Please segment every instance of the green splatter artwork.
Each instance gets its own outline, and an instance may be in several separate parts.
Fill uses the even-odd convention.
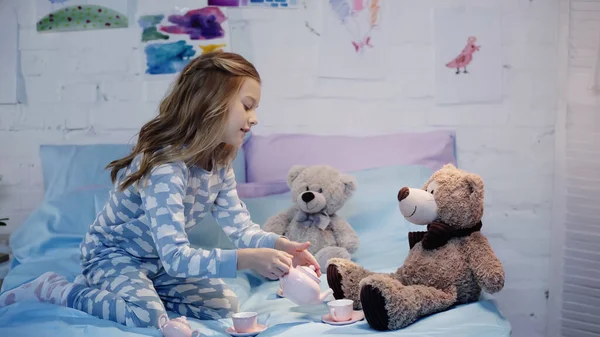
[[[47,15],[37,22],[37,32],[68,31],[99,29],[122,28],[128,27],[128,19],[126,15],[112,9],[101,6],[91,5],[76,5],[62,8]]]
[[[161,33],[157,30],[156,26],[161,22],[164,17],[161,13],[157,15],[145,15],[140,17],[138,21],[139,25],[143,28],[142,37],[142,41],[145,42],[155,40],[165,40],[169,39],[169,36]]]
[[[156,27],[151,27],[144,29],[142,35],[142,41],[145,42],[155,40],[165,40],[169,39],[169,36],[161,33],[157,31]]]

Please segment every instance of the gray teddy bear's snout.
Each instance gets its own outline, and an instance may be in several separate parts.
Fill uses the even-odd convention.
[[[308,203],[314,199],[315,197],[314,193],[310,192],[306,192],[302,194],[301,198],[304,202]]]
[[[307,213],[317,213],[321,211],[326,207],[327,203],[325,196],[321,193],[311,191],[307,191],[300,194],[297,199],[299,208],[303,211]]]

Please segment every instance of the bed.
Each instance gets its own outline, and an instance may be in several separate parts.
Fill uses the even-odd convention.
[[[382,334],[396,336],[510,336],[511,326],[499,311],[493,298],[484,294],[478,302],[454,307],[447,311],[426,317],[401,330],[386,332],[378,332],[370,328],[365,320],[346,326],[333,326],[321,322],[321,316],[327,312],[326,303],[313,306],[298,306],[287,299],[276,296],[279,283],[267,280],[250,271],[243,271],[234,279],[226,279],[240,299],[241,310],[259,312],[258,322],[269,327],[258,336],[328,336],[353,335],[374,336]],[[78,245],[85,232],[106,199],[109,187],[104,184],[86,184],[48,197],[14,233],[11,239],[13,258],[10,270],[4,281],[3,290],[11,289],[49,270],[59,272],[72,280],[80,271]],[[361,245],[352,259],[371,270],[388,273],[398,267],[408,253],[407,232],[416,228],[403,219],[398,209],[395,197],[401,186],[421,186],[433,171],[432,167],[416,163],[398,163],[366,168],[356,168],[348,171],[356,177],[359,187],[355,195],[344,207],[341,215],[347,218],[360,236]],[[116,336],[162,336],[158,330],[150,328],[133,328],[99,319],[77,310],[44,303],[17,303],[0,310],[0,336]],[[261,224],[270,216],[290,206],[289,191],[242,196],[255,222]],[[189,318],[192,328],[200,330],[203,336],[230,336],[225,330],[232,325],[231,320],[205,321]],[[216,229],[215,221],[207,217],[201,224],[202,228]],[[327,288],[326,275],[321,276],[322,291]],[[205,243],[191,239],[194,244],[203,247]],[[196,232],[196,236],[207,236]]]

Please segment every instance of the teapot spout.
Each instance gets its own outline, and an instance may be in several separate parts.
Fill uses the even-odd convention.
[[[327,290],[322,293],[321,294],[319,299],[321,302],[325,300],[329,295],[333,294],[333,290],[330,288],[327,289]]]

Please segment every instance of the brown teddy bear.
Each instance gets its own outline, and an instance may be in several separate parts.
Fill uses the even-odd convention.
[[[398,192],[399,207],[402,214],[409,222],[420,225],[427,225],[427,232],[409,232],[409,253],[403,264],[396,272],[387,274],[374,273],[347,259],[332,258],[327,268],[327,279],[336,299],[346,298],[354,300],[356,310],[362,308],[369,326],[377,330],[396,330],[407,326],[422,317],[449,309],[454,305],[478,301],[482,290],[492,294],[500,291],[504,285],[504,269],[484,235],[480,232],[484,206],[484,183],[479,176],[456,168],[449,163],[432,175],[422,189],[404,187]]]

